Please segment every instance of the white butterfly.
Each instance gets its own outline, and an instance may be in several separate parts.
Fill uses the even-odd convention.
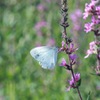
[[[47,69],[53,69],[55,66],[57,61],[58,49],[57,47],[41,46],[43,47],[39,47],[33,48],[30,52],[31,56],[37,60],[38,62],[39,60],[39,64],[42,65],[42,68]]]

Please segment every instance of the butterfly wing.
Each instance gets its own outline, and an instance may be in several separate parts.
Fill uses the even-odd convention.
[[[40,60],[40,64],[41,64],[43,68],[48,69],[53,69],[55,67],[57,59],[57,53],[59,53],[55,51],[59,49],[54,50],[56,49],[52,48],[49,50],[49,51],[43,54],[43,58],[41,62]]]
[[[53,47],[41,46],[43,47],[38,47],[31,50],[30,53],[34,59],[35,58],[38,62],[39,60],[39,64],[43,67],[41,68],[48,69],[53,69],[55,66],[57,59],[58,48],[57,47]]]
[[[45,46],[41,46],[43,47],[37,47],[31,50],[30,53],[34,59],[38,60],[36,61],[41,61],[41,59],[44,53],[45,56],[45,54],[49,49]]]

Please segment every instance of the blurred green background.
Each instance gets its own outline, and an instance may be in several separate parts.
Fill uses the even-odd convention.
[[[57,64],[54,70],[52,71],[42,69],[38,62],[33,59],[29,53],[31,49],[37,46],[46,45],[55,45],[59,47],[61,46],[62,37],[61,36],[62,28],[60,25],[61,13],[60,6],[61,8],[60,1],[61,0],[0,0],[0,100],[79,100],[79,98],[76,90],[70,89],[72,90],[68,92],[64,91],[66,90],[66,85],[68,88],[68,79],[70,79],[70,74],[63,68],[58,65],[61,63],[61,58],[66,58],[67,60],[67,56],[63,53],[58,54],[58,59]],[[76,53],[78,54],[78,60],[76,66],[75,65],[74,70],[75,72],[79,72],[81,73],[82,83],[80,87],[81,95],[82,93],[83,100],[86,100],[88,93],[91,92],[91,96],[90,100],[100,100],[100,78],[92,75],[89,73],[94,73],[94,68],[96,64],[95,55],[93,55],[86,59],[84,59],[85,54],[88,47],[89,42],[93,41],[94,37],[93,38],[93,33],[86,34],[84,31],[84,25],[85,21],[82,18],[81,14],[84,12],[84,6],[87,1],[88,0],[69,0],[68,3],[68,21],[70,26],[67,30],[68,34],[71,34],[68,36],[74,39],[75,43],[77,47],[78,45],[79,49]],[[78,18],[76,12],[78,11],[80,12]],[[76,23],[77,25],[78,29],[74,28]],[[75,20],[73,19],[73,15],[75,19],[76,18]],[[73,22],[73,20],[75,21],[77,22]]]

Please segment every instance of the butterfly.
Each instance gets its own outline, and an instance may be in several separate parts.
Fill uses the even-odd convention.
[[[39,64],[43,67],[41,68],[48,69],[54,69],[55,66],[57,61],[58,49],[57,47],[56,47],[42,46],[41,47],[37,47],[32,49],[30,52],[31,56],[39,62]]]

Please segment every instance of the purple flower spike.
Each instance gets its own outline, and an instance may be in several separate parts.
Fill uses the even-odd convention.
[[[63,58],[61,63],[60,66],[66,66],[67,64],[65,59]]]
[[[72,54],[69,56],[72,61],[76,60],[77,59],[77,55],[76,54]]]

